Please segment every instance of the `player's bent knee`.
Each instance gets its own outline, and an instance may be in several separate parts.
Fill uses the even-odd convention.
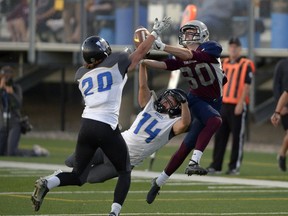
[[[131,170],[129,171],[122,171],[118,172],[118,178],[129,179],[130,181],[131,177]]]
[[[215,117],[216,121],[216,124],[218,128],[221,126],[222,122],[222,118],[220,117]]]
[[[207,123],[208,124],[212,126],[210,127],[214,130],[212,131],[217,131],[220,127],[222,123],[222,118],[218,116],[213,116],[215,117],[210,118]]]

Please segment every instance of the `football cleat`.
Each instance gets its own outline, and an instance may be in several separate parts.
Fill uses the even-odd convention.
[[[212,167],[210,167],[206,168],[206,169],[208,173],[209,174],[213,175],[217,175],[222,174],[221,170],[216,170],[216,169]]]
[[[48,179],[53,176],[55,176],[63,171],[59,169],[60,170],[57,170],[52,174],[41,178],[37,180],[36,180],[35,184],[35,188],[32,194],[31,198],[33,206],[35,211],[39,211],[39,210],[44,198],[49,191],[48,187],[47,186],[47,179]]]
[[[114,212],[110,212],[108,216],[117,216],[117,214]],[[118,214],[118,216],[120,216],[120,214]]]
[[[49,191],[48,187],[47,186],[47,180],[43,178],[39,178],[41,179],[36,180],[35,184],[35,188],[31,197],[32,203],[35,211],[39,211],[39,210],[44,199],[44,198]]]
[[[281,171],[285,172],[286,170],[286,157],[284,156],[280,156],[280,154],[277,158],[278,162],[278,165]]]
[[[224,174],[229,175],[239,175],[240,173],[238,169],[231,169],[233,170],[229,170]]]
[[[185,170],[185,174],[187,174],[189,176],[194,175],[192,174],[197,175],[207,175],[208,171],[204,168],[202,168],[199,164],[195,162],[196,163],[190,164],[189,164]]]
[[[33,149],[35,156],[49,156],[50,154],[48,150],[38,145],[34,145],[33,148]]]
[[[159,196],[160,187],[157,185],[156,180],[158,178],[154,178],[151,183],[152,185],[147,195],[146,200],[148,204],[151,204],[155,199],[158,194]]]

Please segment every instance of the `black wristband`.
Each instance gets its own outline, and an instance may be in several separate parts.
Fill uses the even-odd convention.
[[[274,114],[276,114],[280,115],[280,112],[276,112],[275,110]]]

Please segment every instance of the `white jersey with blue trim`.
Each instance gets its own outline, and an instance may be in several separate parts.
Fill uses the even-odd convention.
[[[153,93],[149,101],[142,111],[138,114],[135,120],[130,128],[122,133],[122,135],[126,142],[129,150],[130,160],[132,166],[137,166],[145,159],[153,153],[169,142],[169,136],[173,126],[175,122],[179,120],[182,117],[178,117],[171,119],[168,114],[162,114],[158,112],[154,109],[154,102],[156,99]]]
[[[82,118],[86,118],[95,120],[103,122],[109,124],[113,129],[113,130],[117,127],[118,123],[119,112],[121,104],[122,94],[124,86],[127,80],[126,70],[130,62],[126,56],[120,55],[116,55],[112,56],[114,60],[108,60],[110,56],[102,63],[96,68],[90,70],[84,69],[77,71],[78,75],[77,79],[79,83],[78,87],[79,87],[85,103],[85,107],[82,114]],[[123,69],[123,64],[126,66]],[[122,66],[119,65],[123,62]]]

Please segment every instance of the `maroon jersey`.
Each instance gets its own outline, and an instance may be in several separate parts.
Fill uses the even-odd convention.
[[[223,72],[220,57],[222,50],[221,45],[213,41],[209,41],[202,44],[198,47],[196,51],[192,51],[193,53],[193,57],[191,60],[185,61],[178,59],[169,59],[165,61],[167,66],[167,70],[175,70],[180,69],[183,76],[188,82],[190,87],[191,94],[198,96],[205,99],[211,100],[218,98],[222,96],[222,87],[227,81],[224,73]]]

